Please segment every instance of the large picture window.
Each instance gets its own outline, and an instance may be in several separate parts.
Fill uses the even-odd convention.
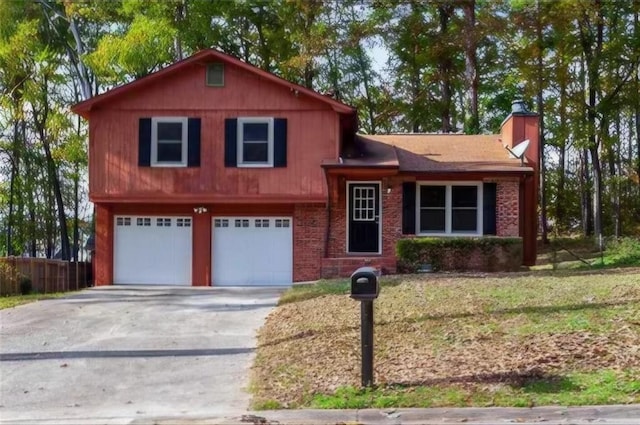
[[[156,117],[151,119],[151,166],[187,166],[188,135],[188,118]]]
[[[238,166],[253,167],[272,167],[274,155],[274,122],[273,118],[238,118],[238,146],[237,150],[238,160]]]
[[[477,235],[482,234],[482,183],[471,183],[437,184],[423,183],[417,185],[417,228],[419,234],[446,235]]]

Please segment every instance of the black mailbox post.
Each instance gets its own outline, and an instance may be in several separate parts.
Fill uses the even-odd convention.
[[[373,325],[374,321],[373,308],[373,301],[378,297],[379,291],[379,273],[374,267],[361,267],[354,272],[351,276],[351,298],[361,301],[361,340],[362,362],[361,368],[362,380],[362,386],[369,387],[373,385]]]

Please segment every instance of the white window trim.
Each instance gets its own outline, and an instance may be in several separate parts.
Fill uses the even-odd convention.
[[[417,182],[416,187],[416,209],[415,211],[416,235],[423,236],[456,237],[459,236],[479,236],[483,235],[483,182],[457,181],[434,181],[432,182]],[[473,186],[477,187],[477,215],[476,232],[463,232],[459,231],[455,232],[451,231],[452,215],[452,186]],[[421,226],[420,220],[421,202],[421,193],[420,188],[423,186],[445,186],[445,232],[423,232],[420,230]]]
[[[270,117],[239,117],[237,120],[237,167],[252,168],[272,168],[274,163],[274,118]],[[268,158],[267,162],[245,162],[243,159],[244,125],[248,123],[268,124]]]
[[[150,165],[153,167],[187,167],[188,143],[188,117],[153,117],[151,120],[151,161]],[[158,147],[158,130],[157,132],[158,123],[182,123],[182,138],[181,142],[182,154],[182,161],[178,162],[168,162],[164,161],[160,162],[157,161]]]

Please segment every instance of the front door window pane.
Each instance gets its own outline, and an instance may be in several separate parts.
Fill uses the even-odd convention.
[[[353,220],[358,221],[375,221],[375,193],[376,189],[371,187],[353,187]]]

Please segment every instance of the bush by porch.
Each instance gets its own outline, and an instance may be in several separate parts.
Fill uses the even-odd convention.
[[[521,238],[510,237],[452,238],[417,237],[398,240],[397,245],[398,271],[402,273],[414,273],[426,270],[431,271],[472,271],[481,272],[516,271],[520,269],[522,263],[523,247]]]

